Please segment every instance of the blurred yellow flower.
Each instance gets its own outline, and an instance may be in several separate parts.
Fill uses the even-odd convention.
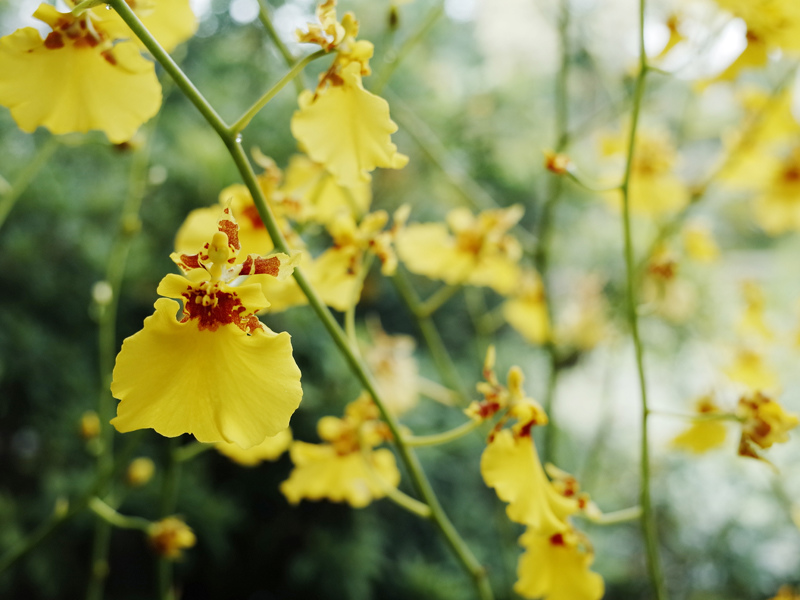
[[[171,560],[179,559],[182,555],[183,550],[194,546],[196,542],[196,538],[191,528],[186,525],[184,521],[177,517],[168,517],[150,525],[147,533],[149,540],[151,546],[158,555]]]
[[[518,562],[518,579],[513,590],[524,598],[552,600],[599,600],[604,595],[604,582],[601,576],[589,570],[594,554],[588,539],[580,532],[571,527],[561,532],[550,534],[544,534],[533,528],[528,528],[519,540],[526,550]]]
[[[390,335],[385,333],[377,322],[368,323],[372,342],[364,351],[364,358],[375,378],[375,383],[387,409],[396,415],[400,415],[415,407],[419,400],[418,384],[419,376],[417,362],[414,357],[415,342],[412,337],[404,335]]]
[[[781,160],[774,160],[766,171],[767,183],[760,191],[754,202],[754,213],[755,219],[765,232],[771,235],[776,235],[789,231],[800,231],[800,146],[796,146]]]
[[[752,390],[768,390],[775,389],[778,385],[778,377],[774,370],[765,363],[761,354],[754,350],[745,348],[740,348],[737,352],[734,362],[727,368],[723,372],[733,381],[743,384]]]
[[[769,600],[800,600],[800,594],[794,592],[793,588],[790,586],[782,586],[778,591],[777,595]]]
[[[491,287],[501,294],[509,294],[516,290],[520,279],[520,269],[518,265],[522,252],[518,241],[508,232],[522,217],[523,209],[519,204],[508,208],[487,210],[475,216],[468,209],[458,208],[448,212],[446,223],[426,223],[409,225],[397,235],[397,250],[401,259],[410,271],[454,285],[462,284]]]
[[[668,18],[665,24],[669,32],[669,36],[667,42],[658,55],[654,57],[654,60],[658,60],[664,57],[677,45],[686,40],[685,36],[680,31],[681,18],[678,14],[673,13]]]
[[[666,132],[659,130],[641,130],[637,131],[629,191],[630,210],[634,214],[657,217],[676,212],[688,204],[690,197],[689,188],[674,174],[678,156],[673,142]],[[607,136],[601,140],[603,155],[622,157],[627,150],[627,137],[620,135]],[[606,195],[614,206],[621,207],[621,196],[617,191]]]
[[[125,475],[125,480],[128,485],[132,487],[140,487],[148,483],[152,478],[155,472],[155,464],[150,458],[144,457],[140,457],[133,460],[129,465]]]
[[[285,175],[285,180],[280,189],[287,201],[293,201],[304,208],[300,218],[295,218],[298,222],[313,221],[323,224],[329,223],[341,212],[349,212],[358,220],[368,211],[371,201],[371,189],[369,183],[362,183],[351,188],[339,185],[323,166],[304,155],[298,154],[291,157]]]
[[[694,222],[686,225],[683,229],[683,243],[687,256],[695,261],[707,263],[715,262],[719,257],[720,251],[709,228],[705,225],[698,222]]]
[[[125,0],[133,10],[147,29],[167,52],[171,52],[180,44],[192,37],[197,29],[197,20],[191,8],[189,0]],[[101,6],[91,10],[93,15],[114,38],[126,38],[134,40],[144,49],[143,45],[114,10],[106,10]]]
[[[43,41],[36,29],[27,26],[0,40],[0,104],[9,108],[14,119],[22,130],[30,133],[42,125],[55,134],[102,130],[112,143],[121,143],[130,139],[141,125],[156,114],[161,104],[161,87],[156,77],[153,63],[142,57],[136,45],[128,41],[119,41],[99,23],[91,10],[78,17],[59,12],[52,6],[41,4],[33,15],[53,29]]]
[[[759,449],[768,449],[775,443],[782,443],[788,441],[788,432],[797,426],[800,422],[797,415],[786,412],[780,404],[761,392],[756,392],[740,398],[737,410],[737,415],[742,421],[742,433],[739,448],[740,455],[756,458],[762,458],[758,452]]]
[[[702,418],[693,423],[687,430],[675,437],[672,441],[672,446],[697,454],[704,453],[723,444],[726,438],[727,431],[724,423],[719,420]],[[696,401],[695,410],[700,417],[707,417],[722,413],[721,409],[715,404],[712,397],[708,395],[700,398]]]
[[[543,283],[538,273],[530,269],[523,272],[516,291],[503,305],[503,315],[507,322],[527,340],[533,344],[543,344],[550,340],[550,323]]]
[[[83,439],[88,441],[98,437],[101,431],[101,424],[99,416],[96,411],[91,410],[83,413],[80,420],[79,425],[80,434]]]
[[[290,503],[295,504],[303,499],[314,500],[328,499],[334,502],[348,502],[353,508],[361,508],[386,495],[386,487],[396,487],[401,479],[394,456],[389,449],[373,449],[391,436],[387,427],[380,420],[377,408],[368,394],[363,394],[347,406],[344,418],[324,417],[318,422],[318,433],[324,444],[313,444],[296,441],[291,444],[290,455],[295,466],[289,478],[281,484],[280,489]]]
[[[156,313],[145,320],[143,330],[125,340],[114,367],[111,391],[121,401],[112,424],[122,433],[149,427],[168,438],[190,432],[202,443],[225,441],[249,448],[286,429],[302,397],[299,371],[292,357],[290,337],[287,333],[277,334],[259,322],[254,312],[268,305],[258,284],[233,286],[229,283],[241,275],[262,274],[286,278],[293,270],[293,262],[285,254],[264,258],[252,253],[239,262],[238,224],[226,208],[217,231],[199,254],[173,254],[172,258],[186,275],[168,275],[159,283],[158,293],[169,298],[182,298],[183,318],[177,321],[178,303],[163,297],[155,302]]]
[[[611,330],[608,317],[609,307],[603,292],[604,281],[595,274],[588,274],[581,277],[574,286],[575,291],[561,311],[554,336],[558,345],[582,351],[589,351],[607,337]]]
[[[254,467],[264,461],[273,461],[279,458],[284,452],[288,450],[292,442],[292,437],[291,430],[287,428],[274,436],[265,438],[263,442],[248,449],[243,449],[238,445],[233,443],[219,442],[215,445],[215,449],[228,458],[242,466],[249,467]]]
[[[747,281],[742,284],[742,290],[746,304],[745,310],[738,324],[737,329],[741,335],[755,335],[767,341],[774,339],[773,331],[768,327],[764,319],[764,308],[765,300],[763,291],[754,281]]]

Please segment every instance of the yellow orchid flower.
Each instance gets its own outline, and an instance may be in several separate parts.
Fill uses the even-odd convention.
[[[719,420],[709,419],[702,419],[694,422],[688,429],[677,436],[672,441],[672,446],[697,454],[704,453],[723,444],[726,438],[727,431],[724,423]],[[695,410],[700,416],[707,416],[722,413],[721,409],[715,404],[711,396],[703,396],[696,401]]]
[[[659,130],[641,130],[637,132],[629,191],[630,210],[634,214],[656,217],[674,213],[686,206],[690,198],[689,188],[674,174],[678,156],[673,142],[666,132]],[[603,155],[622,157],[627,150],[625,134],[604,137],[601,141]],[[614,207],[622,206],[619,192],[605,194]]]
[[[518,285],[518,289],[511,298],[503,304],[503,315],[507,322],[527,340],[533,344],[544,344],[550,339],[550,324],[545,295],[544,287],[539,274],[534,271],[524,271]]]
[[[737,352],[733,363],[723,371],[732,381],[743,384],[752,390],[771,390],[776,388],[779,383],[777,374],[764,360],[762,354],[754,350],[746,348],[739,348]]]
[[[182,519],[172,516],[151,524],[147,532],[150,545],[158,555],[170,560],[176,560],[181,558],[183,550],[194,546],[196,542],[196,537],[191,529]]]
[[[710,263],[714,262],[719,258],[720,252],[709,227],[699,222],[688,223],[683,229],[682,234],[684,248],[688,257],[698,262]]]
[[[411,224],[398,233],[396,245],[399,256],[410,271],[434,279],[442,280],[451,285],[463,284],[490,287],[502,294],[510,294],[517,288],[520,277],[519,261],[522,253],[519,243],[508,231],[521,219],[524,210],[518,204],[505,209],[493,209],[484,211],[475,216],[466,208],[456,208],[447,214],[447,224],[437,223]]]
[[[405,335],[390,335],[383,331],[380,324],[367,322],[372,342],[364,352],[364,358],[375,378],[375,383],[387,409],[396,415],[400,415],[414,408],[419,400],[419,376],[417,362],[414,357],[415,342],[412,337]]]
[[[764,460],[759,453],[759,449],[768,449],[775,443],[783,443],[788,441],[788,432],[796,427],[800,422],[797,415],[786,412],[780,404],[761,392],[755,392],[740,398],[737,410],[737,415],[742,421],[742,431],[739,448],[740,455]]]
[[[291,445],[290,456],[295,466],[289,478],[281,484],[280,489],[290,503],[297,504],[301,499],[316,500],[327,499],[334,502],[346,502],[355,508],[365,507],[374,500],[386,496],[386,487],[396,487],[401,479],[394,456],[389,449],[373,449],[390,435],[385,425],[378,420],[379,414],[369,394],[364,394],[348,405],[344,418],[325,417],[318,422],[318,433],[324,444],[313,444],[296,441]]]
[[[318,7],[317,14],[321,25],[309,24],[307,32],[298,31],[298,41],[318,44],[327,51],[336,51],[336,58],[327,72],[322,75],[315,91],[306,90],[298,97],[299,109],[291,119],[291,131],[309,157],[326,168],[343,187],[355,188],[371,180],[370,172],[377,167],[399,169],[407,165],[408,157],[397,152],[397,148],[391,141],[391,136],[398,128],[389,116],[389,107],[386,101],[364,89],[361,77],[371,74],[368,62],[374,52],[371,42],[355,40],[359,25],[352,13],[346,13],[340,24],[336,19],[335,0],[328,0]]]
[[[292,272],[294,262],[285,255],[266,257],[251,254],[238,261],[240,248],[237,223],[226,208],[217,231],[199,254],[172,254],[173,259],[186,276],[167,275],[158,286],[158,293],[166,297],[155,301],[155,314],[147,318],[141,331],[125,340],[115,365],[111,391],[120,400],[116,417],[111,422],[121,433],[150,427],[169,438],[189,432],[203,443],[226,441],[248,449],[286,429],[302,397],[299,370],[293,359],[290,337],[287,333],[275,333],[261,323],[254,314],[268,304],[258,284],[232,286],[231,282],[239,276],[261,274],[284,278]],[[183,300],[183,319],[177,321],[178,304],[169,297]]]
[[[565,531],[552,534],[544,534],[533,528],[528,528],[520,539],[520,543],[526,550],[518,562],[518,580],[513,588],[515,592],[525,598],[551,600],[600,600],[604,593],[604,581],[600,575],[589,570],[593,557],[593,551],[585,535],[571,527]]]
[[[42,40],[37,30],[28,26],[0,39],[0,104],[9,108],[14,119],[23,131],[31,133],[39,126],[45,127],[55,134],[101,130],[115,144],[129,140],[141,125],[157,113],[161,104],[161,87],[156,77],[153,63],[142,57],[137,46],[130,41],[118,41],[89,10],[77,17],[69,13],[61,13],[51,6],[42,3],[33,15],[51,27],[52,31]]]

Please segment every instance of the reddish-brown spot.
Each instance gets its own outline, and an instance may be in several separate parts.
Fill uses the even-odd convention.
[[[784,178],[787,182],[794,183],[800,181],[800,167],[794,166],[784,171]]]
[[[562,534],[561,533],[557,533],[550,537],[550,544],[553,545],[560,546],[564,546],[565,542]]]
[[[101,54],[106,61],[113,66],[117,66],[117,61],[116,59],[110,51],[105,51],[101,53]]]
[[[201,289],[193,289],[183,295],[186,300],[184,310],[185,316],[182,322],[190,320],[196,320],[200,330],[207,329],[215,332],[221,325],[232,324],[249,333],[249,317],[243,318],[246,309],[242,304],[240,298],[234,293],[224,292],[219,290],[215,290],[209,293]],[[204,307],[203,303],[204,299],[211,300]]]
[[[494,415],[500,408],[500,404],[494,401],[485,400],[479,403],[478,408],[478,414],[481,418],[485,419],[490,417]]]
[[[44,42],[44,46],[48,49],[58,49],[64,47],[64,43],[63,38],[61,34],[55,31],[48,34]]]
[[[266,229],[261,219],[257,209],[254,205],[250,205],[245,208],[241,211],[240,216],[249,220],[253,228],[258,229]]]
[[[198,269],[202,267],[199,261],[199,255],[196,254],[192,255],[182,254],[180,257],[180,266],[186,270]]]
[[[265,258],[253,255],[249,255],[246,260],[240,273],[241,275],[260,274],[267,274],[276,277],[278,276],[280,269],[280,259],[276,256]],[[244,265],[248,265],[248,271],[245,271]]]
[[[239,237],[238,223],[225,219],[219,221],[218,229],[227,235],[229,245],[237,251],[241,248]]]
[[[530,422],[529,422],[522,426],[519,432],[518,437],[531,437],[531,431],[532,427],[536,424],[535,420]]]

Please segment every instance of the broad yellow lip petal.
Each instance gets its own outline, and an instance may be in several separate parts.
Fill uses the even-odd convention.
[[[179,45],[193,36],[198,26],[197,19],[192,11],[188,0],[157,0],[152,7],[148,7],[144,10],[133,9],[143,24],[165,50],[170,53]],[[139,41],[118,14],[112,10],[107,10],[103,7],[99,7],[92,10],[94,15],[100,19],[101,26],[114,38],[134,40],[144,50],[144,45]]]
[[[288,450],[292,442],[292,434],[290,429],[287,429],[274,436],[266,438],[262,443],[247,449],[243,449],[239,445],[231,443],[220,442],[215,445],[216,450],[241,466],[250,467],[254,467],[264,461],[273,461],[279,458],[284,452]]]
[[[161,88],[155,75],[153,63],[143,58],[134,44],[124,41],[102,53],[101,47],[77,47],[68,42],[57,48],[48,48],[35,29],[24,28],[0,40],[0,104],[9,108],[14,119],[23,131],[32,132],[40,125],[57,134],[102,130],[113,144],[129,140],[141,125],[155,115],[161,105]]]
[[[385,496],[384,486],[396,487],[401,479],[393,454],[388,449],[379,449],[368,454],[371,465],[367,463],[364,454],[358,451],[340,456],[330,444],[310,444],[296,441],[291,447],[290,454],[295,467],[288,480],[282,483],[280,489],[290,503],[297,504],[301,499],[316,500],[326,499],[336,502],[347,502],[354,508],[366,507],[372,500]],[[379,476],[381,481],[375,480]]]
[[[354,187],[371,180],[369,172],[378,167],[399,169],[408,163],[408,157],[398,153],[395,145],[390,141],[390,137],[397,129],[396,124],[390,120],[388,103],[383,99],[365,90],[361,82],[361,63],[353,62],[341,70],[342,85],[331,85],[318,91],[316,96],[309,91],[304,92],[299,99],[300,109],[294,115],[291,122],[292,133],[306,150],[311,159],[324,165],[340,184],[347,187]]]
[[[201,442],[212,443],[223,441],[249,448],[285,430],[302,397],[299,370],[293,359],[290,337],[287,333],[268,334],[258,331],[250,336],[234,325],[224,325],[215,331],[199,330],[195,322],[180,323],[175,319],[179,304],[169,299],[158,299],[155,304],[155,314],[145,320],[144,329],[124,341],[113,372],[112,393],[120,401],[117,416],[111,423],[122,433],[150,427],[168,438],[190,432]]]
[[[546,477],[531,439],[529,436],[515,438],[508,429],[498,432],[483,453],[481,460],[481,472],[487,485],[494,488],[499,498],[508,503],[507,512],[509,518],[515,522],[525,524],[548,536],[567,529],[566,517],[578,511],[577,501],[560,496]]]

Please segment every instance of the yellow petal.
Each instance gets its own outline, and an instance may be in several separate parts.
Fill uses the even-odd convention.
[[[701,454],[706,452],[723,444],[726,438],[727,431],[725,426],[722,422],[713,420],[695,422],[685,431],[674,438],[672,442],[672,446],[697,454]]]
[[[481,458],[481,472],[486,485],[494,488],[499,498],[508,503],[507,514],[512,521],[527,525],[545,535],[550,535],[567,530],[566,518],[578,511],[577,501],[559,495],[548,480],[539,460],[537,453],[530,436],[515,438],[509,430],[502,430],[496,434],[494,438],[487,446]]]
[[[60,48],[46,48],[36,29],[26,28],[0,39],[0,104],[9,108],[14,119],[23,131],[32,132],[40,125],[57,134],[102,130],[113,144],[129,140],[141,125],[155,115],[161,105],[161,88],[155,75],[153,63],[143,58],[135,45],[129,42],[121,42],[101,54],[102,45],[95,47],[77,47],[68,42]]]
[[[403,262],[411,272],[427,276],[432,279],[440,279],[451,285],[462,283],[467,279],[475,263],[474,257],[466,253],[458,252],[453,236],[449,233],[446,225],[439,223],[422,223],[409,225],[398,233],[396,241],[397,252]]]
[[[215,445],[216,450],[241,466],[250,467],[255,466],[264,461],[273,461],[280,457],[284,452],[288,450],[292,442],[292,435],[290,429],[287,429],[274,436],[268,437],[261,443],[248,449],[243,449],[239,445],[231,443],[220,442]]]
[[[354,256],[358,249],[348,246],[340,248],[334,247],[327,250],[314,261],[308,273],[309,278],[322,299],[329,306],[343,312],[358,302],[360,298],[362,281],[357,272],[360,267],[360,261],[354,261]]]
[[[313,160],[324,165],[327,170],[333,174],[339,184],[351,188],[372,180],[369,172],[378,167],[399,169],[408,163],[408,157],[398,153],[396,146],[390,142],[390,136],[398,127],[390,120],[388,103],[383,99],[365,90],[361,84],[360,63],[351,63],[341,71],[342,84],[329,86],[318,91],[316,96],[307,90],[299,98],[300,110],[294,113],[291,123],[292,133]]]
[[[121,433],[150,427],[168,438],[191,432],[200,442],[211,443],[226,441],[247,449],[286,429],[302,397],[299,370],[293,359],[290,337],[287,333],[276,334],[257,331],[250,336],[234,325],[222,325],[215,331],[199,330],[194,321],[180,323],[174,318],[179,307],[175,301],[160,299],[155,302],[155,313],[146,319],[142,330],[124,341],[114,369],[111,391],[121,401],[113,424]]]
[[[150,2],[129,2],[143,24],[167,52],[171,52],[181,43],[191,38],[197,30],[198,23],[188,0],[154,0]],[[114,10],[105,10],[103,6],[92,10],[93,14],[98,17],[102,27],[114,38],[125,38],[133,40],[144,50],[143,45]],[[151,5],[139,11],[137,5]]]
[[[385,494],[384,490],[386,486],[396,487],[401,479],[393,454],[387,448],[370,452],[371,466],[360,451],[340,456],[331,445],[294,442],[289,453],[295,466],[289,478],[281,484],[280,489],[290,503],[297,504],[301,499],[316,500],[326,499],[336,502],[347,502],[356,509],[366,506],[374,499],[382,498]]]
[[[518,580],[513,588],[515,592],[526,598],[552,600],[599,600],[604,595],[604,582],[601,576],[589,570],[592,560],[592,554],[582,550],[574,543],[565,542],[570,536],[554,536],[542,535],[530,527],[520,539],[520,543],[526,547],[526,551],[521,557],[518,564]]]
[[[737,353],[735,360],[724,372],[731,380],[743,384],[753,390],[770,390],[776,388],[778,384],[778,379],[777,375],[773,369],[765,363],[761,354],[751,350],[744,349],[740,349]]]

